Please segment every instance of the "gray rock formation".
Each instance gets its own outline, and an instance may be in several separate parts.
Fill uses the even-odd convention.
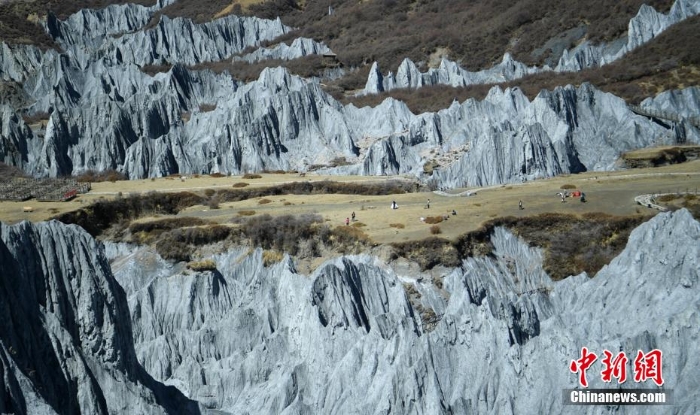
[[[410,59],[406,58],[400,65],[396,74],[390,73],[385,76],[381,75],[376,61],[372,67],[365,88],[360,94],[376,93],[399,88],[418,88],[433,85],[449,85],[455,87],[459,87],[476,84],[500,83],[520,78],[526,75],[551,69],[547,68],[529,67],[522,63],[515,61],[507,52],[503,58],[502,62],[489,69],[475,72],[471,72],[462,68],[456,63],[444,58],[441,61],[439,68],[429,69],[426,73],[422,73]]]
[[[177,390],[155,382],[138,363],[134,349],[131,324],[124,292],[112,275],[99,244],[80,228],[51,222],[34,225],[24,222],[13,226],[0,225],[0,265],[3,270],[0,280],[0,395],[0,412],[18,414],[84,413],[96,414],[119,413],[163,413],[175,411],[197,413],[198,405],[182,396]]]
[[[366,85],[360,94],[371,94],[398,88],[418,88],[431,85],[448,85],[457,87],[478,84],[500,83],[521,78],[529,74],[552,71],[561,72],[573,72],[601,66],[617,60],[629,52],[653,39],[672,25],[700,13],[700,0],[676,0],[668,14],[659,13],[652,6],[642,5],[637,15],[630,20],[627,35],[610,43],[603,43],[595,45],[586,40],[571,50],[564,50],[553,69],[546,65],[542,67],[529,67],[522,63],[516,61],[507,53],[503,56],[503,61],[489,69],[476,72],[470,72],[460,67],[458,63],[443,59],[439,68],[421,73],[414,63],[407,59],[402,62],[395,75],[391,72],[385,76],[380,73],[376,61],[372,66]]]
[[[577,89],[569,87],[543,93],[530,103],[518,90],[493,90],[483,102],[456,103],[437,113],[413,115],[404,104],[389,99],[375,108],[344,107],[322,91],[316,80],[303,80],[280,69],[265,69],[258,80],[243,86],[225,73],[218,75],[208,71],[194,71],[177,64],[170,71],[150,76],[139,70],[137,64],[171,62],[194,63],[225,57],[288,30],[278,22],[232,16],[198,26],[185,19],[162,19],[154,29],[136,31],[153,12],[152,8],[126,7],[78,14],[51,29],[67,50],[62,54],[25,46],[0,45],[0,79],[22,87],[29,114],[47,113],[47,122],[29,127],[8,105],[0,109],[0,160],[36,176],[76,175],[88,170],[116,169],[135,179],[177,173],[239,172],[282,169],[304,171],[313,165],[331,165],[332,160],[343,156],[350,165],[323,169],[325,173],[377,175],[408,174],[434,181],[440,187],[494,184],[580,171],[612,169],[619,153],[655,143],[674,143],[680,130],[689,142],[699,142],[700,136],[690,125],[680,129],[666,128],[630,112],[622,101],[585,85]],[[397,75],[385,80],[375,66],[370,75],[376,88],[397,84],[415,86],[438,82],[462,83],[465,72],[445,60],[439,70],[422,75],[410,61],[405,61]],[[494,79],[531,71],[506,57],[498,70],[471,74],[482,79]],[[426,162],[438,167],[430,178],[422,175]],[[687,99],[688,112],[700,102]],[[311,51],[299,40],[300,50]]]
[[[414,274],[402,274],[368,256],[346,257],[326,262],[310,276],[298,274],[288,258],[273,267],[263,268],[260,249],[251,255],[236,250],[215,257],[218,270],[196,273],[165,265],[155,254],[140,250],[117,259],[112,266],[118,280],[126,283],[138,358],[150,374],[210,408],[232,413],[405,413],[428,414],[451,413],[563,413],[561,389],[578,387],[578,377],[568,369],[584,345],[599,355],[605,349],[634,356],[638,350],[662,349],[665,387],[674,391],[674,413],[696,413],[700,408],[700,397],[693,381],[700,366],[700,358],[690,350],[697,341],[700,305],[700,226],[686,210],[658,215],[631,233],[627,248],[592,280],[583,274],[554,283],[542,269],[542,254],[500,227],[492,236],[493,256],[466,259],[460,267],[444,273],[442,290]],[[601,383],[598,362],[587,373],[591,388],[617,386]],[[608,407],[566,407],[566,413],[604,413]],[[622,413],[656,413],[657,407],[615,407]],[[420,294],[420,308],[409,301],[403,285],[412,285]],[[430,330],[426,330],[431,309],[440,321]],[[639,387],[629,379],[621,388]],[[629,376],[634,372],[631,361],[627,368]],[[147,271],[141,271],[141,263],[149,264]]]
[[[319,55],[333,52],[323,43],[317,42],[312,39],[304,38],[297,38],[289,45],[282,43],[270,48],[260,48],[253,52],[242,56],[234,56],[232,61],[241,61],[251,63],[259,62],[265,60],[271,59],[286,60],[291,60],[310,55]]]
[[[182,173],[258,171],[263,169],[304,170],[311,164],[325,164],[337,157],[345,157],[352,165],[326,170],[330,173],[377,175],[402,174],[423,175],[423,164],[434,161],[441,166],[434,178],[442,186],[487,185],[570,172],[611,169],[619,153],[648,145],[661,139],[673,142],[672,132],[628,110],[623,101],[586,85],[576,89],[569,87],[542,93],[531,102],[518,90],[494,89],[484,101],[469,100],[436,113],[413,115],[403,103],[390,99],[375,108],[342,107],[316,84],[288,74],[284,69],[265,69],[258,80],[241,87],[225,74],[215,75],[210,72],[194,72],[178,66],[167,73],[149,77],[131,65],[120,70],[119,77],[111,76],[107,66],[85,73],[67,72],[62,81],[73,86],[73,95],[45,97],[43,106],[75,99],[71,107],[58,107],[51,115],[42,139],[24,126],[21,118],[6,114],[6,135],[0,142],[1,157],[35,175],[76,174],[88,169],[118,169],[133,178]],[[198,111],[202,104],[217,105],[213,111]]]
[[[672,25],[700,13],[700,0],[676,0],[668,14],[659,13],[649,5],[642,5],[637,15],[629,21],[628,32],[626,36],[613,42],[594,45],[589,42],[583,42],[574,49],[564,52],[555,69],[560,72],[577,71],[587,68],[601,66],[619,59],[629,52],[653,39]]]

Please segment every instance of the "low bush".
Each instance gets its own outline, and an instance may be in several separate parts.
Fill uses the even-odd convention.
[[[273,265],[280,262],[284,257],[284,253],[274,250],[264,250],[262,254],[263,265],[266,267]]]
[[[242,210],[238,212],[239,217],[240,216],[251,216],[255,215],[256,212],[253,210]]]
[[[442,265],[450,267],[459,266],[461,262],[460,254],[450,241],[433,236],[422,240],[396,243],[392,244],[395,254],[399,257],[403,257],[418,263],[422,270],[430,269],[438,265]]]
[[[438,225],[434,225],[430,227],[430,232],[432,235],[436,235],[441,233],[441,229]]]
[[[572,189],[576,189],[577,187],[577,186],[570,184],[565,184],[561,186],[560,189],[567,190]]]
[[[344,254],[358,254],[364,251],[367,245],[371,244],[371,241],[367,234],[358,228],[346,226],[338,226],[323,234],[322,237],[322,241],[326,244],[333,247],[340,252]]]
[[[273,186],[257,187],[246,189],[222,189],[218,192],[221,202],[241,201],[254,198],[285,195],[290,194],[302,195],[321,194],[343,194],[366,195],[386,195],[407,193],[417,191],[419,187],[414,183],[397,180],[392,180],[375,183],[347,183],[323,180],[315,182],[303,181],[299,181]]]
[[[259,203],[260,205],[272,203],[272,200],[264,198],[258,201],[258,205]]]
[[[199,261],[192,261],[187,264],[187,268],[199,272],[208,271],[212,271],[217,269],[216,264],[213,260],[209,259]]]
[[[196,217],[181,217],[177,218],[171,218],[145,222],[138,222],[132,223],[129,227],[130,233],[161,231],[166,231],[185,227],[200,226],[210,224],[210,222]]]
[[[218,173],[212,173],[211,172],[210,177],[215,178],[219,178],[226,177],[226,175],[222,173],[216,172]]]
[[[187,207],[202,203],[204,197],[188,192],[177,192],[169,193],[149,192],[144,195],[132,195],[111,200],[101,199],[84,208],[59,215],[55,219],[67,224],[75,224],[82,227],[93,236],[98,236],[112,225],[150,214],[162,214],[173,215]]]
[[[245,173],[242,178],[245,179],[257,179],[262,178],[262,176],[258,174],[257,174]]]
[[[89,170],[78,176],[75,177],[78,182],[103,182],[107,181],[112,182],[125,180],[129,179],[122,173],[112,169],[107,170],[99,171]]]
[[[435,224],[440,223],[444,220],[442,216],[429,216],[425,218],[424,222],[427,224]]]
[[[405,227],[405,225],[401,223],[393,223],[389,224],[390,227],[400,229],[404,229]]]
[[[236,188],[240,188],[249,186],[249,184],[245,182],[237,182],[232,185],[232,187]]]
[[[312,239],[316,236],[317,225],[323,222],[323,218],[318,215],[305,214],[300,216],[284,215],[275,217],[266,214],[255,217],[252,217],[240,227],[245,236],[249,238],[252,244],[267,249],[274,249],[281,252],[287,252],[295,256],[299,250],[299,242]]]

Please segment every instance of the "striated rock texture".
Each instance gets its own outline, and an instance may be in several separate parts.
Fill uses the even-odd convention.
[[[238,172],[282,169],[303,171],[313,164],[326,164],[338,157],[345,157],[352,165],[326,170],[330,173],[377,175],[404,174],[423,175],[423,164],[434,161],[441,166],[433,177],[440,186],[486,185],[586,170],[611,169],[619,153],[658,142],[673,142],[673,131],[631,112],[622,100],[586,85],[545,91],[531,102],[517,89],[502,91],[495,87],[485,100],[457,103],[437,113],[413,115],[404,104],[390,99],[375,108],[342,107],[316,84],[288,74],[284,69],[265,69],[257,81],[243,86],[225,74],[217,75],[207,71],[191,71],[177,65],[169,72],[150,77],[133,66],[109,67],[98,62],[84,73],[60,64],[64,74],[59,83],[70,87],[40,98],[35,106],[54,108],[43,131],[27,129],[21,118],[3,110],[3,130],[9,132],[0,139],[0,159],[35,175],[77,174],[86,170],[118,169],[132,178],[161,176],[173,173]],[[199,111],[203,104],[216,105],[214,111]]]
[[[16,91],[14,100],[0,103],[0,160],[36,176],[76,175],[89,170],[117,169],[131,178],[157,177],[176,173],[236,173],[265,170],[307,170],[313,165],[330,174],[388,175],[409,174],[443,187],[490,185],[589,170],[611,170],[620,153],[655,143],[699,142],[700,132],[690,123],[682,123],[681,130],[672,125],[658,124],[631,112],[623,101],[586,85],[544,91],[530,103],[518,89],[503,91],[495,87],[485,100],[456,103],[438,113],[412,114],[404,104],[390,99],[373,109],[341,105],[322,90],[318,81],[299,78],[280,68],[263,70],[258,80],[244,85],[227,74],[191,70],[183,65],[225,58],[289,31],[278,21],[230,16],[200,25],[185,19],[161,19],[155,28],[144,29],[156,7],[122,6],[77,14],[62,22],[49,18],[46,29],[64,46],[65,53],[0,43],[0,78]],[[443,60],[442,69],[423,76],[410,61],[405,61],[398,74],[387,82],[375,67],[376,85],[399,82],[417,86],[441,80],[461,85],[460,67]],[[324,46],[299,39],[285,52],[281,48],[255,52],[250,59],[296,53],[322,52]],[[473,75],[493,80],[532,70],[505,57],[498,69]],[[29,115],[45,119],[28,127],[10,102],[23,102]],[[138,69],[141,65],[175,63],[169,71],[151,76]],[[700,103],[692,93],[686,93],[686,112],[697,111]],[[350,164],[334,167],[337,158],[344,158]],[[432,177],[423,173],[425,165],[432,166]],[[682,6],[688,0],[679,0],[673,11]],[[675,99],[659,97],[658,102]]]
[[[510,54],[506,53],[503,58],[502,62],[489,69],[475,72],[471,72],[462,68],[456,63],[448,59],[442,58],[439,68],[431,69],[422,74],[413,61],[407,58],[399,66],[396,74],[391,72],[386,76],[382,75],[376,62],[371,67],[367,82],[361,95],[381,92],[399,88],[417,88],[434,85],[449,85],[455,87],[459,87],[477,84],[500,83],[520,78],[526,75],[551,69],[547,68],[529,67],[522,63],[515,61]]]
[[[561,389],[578,387],[578,376],[568,370],[570,361],[578,358],[583,345],[601,356],[604,349],[635,356],[638,350],[662,349],[665,387],[674,390],[674,408],[664,408],[677,413],[696,413],[700,408],[700,395],[694,382],[700,359],[692,350],[698,339],[700,316],[700,224],[685,210],[658,215],[632,232],[627,248],[592,280],[584,274],[558,282],[551,281],[542,268],[542,254],[500,227],[492,236],[494,252],[488,257],[466,259],[460,267],[445,273],[441,289],[417,275],[403,275],[367,256],[344,257],[325,263],[310,276],[298,275],[289,259],[269,268],[262,267],[261,250],[251,255],[234,251],[215,257],[218,270],[201,273],[184,272],[144,250],[114,260],[115,277],[126,285],[138,359],[154,378],[178,388],[207,407],[230,413],[352,413],[375,414],[402,413],[427,414],[468,413],[607,413],[608,407],[562,407]],[[591,388],[610,386],[600,382],[600,360],[587,372]],[[615,407],[620,413],[657,413],[659,407]],[[420,294],[420,307],[409,301],[403,285],[412,285]],[[428,324],[432,312],[439,318],[437,324]],[[622,388],[634,388],[640,385],[628,380]],[[634,370],[631,361],[626,368],[630,377]]]
[[[12,226],[0,225],[0,266],[3,270],[0,280],[0,412],[18,414],[82,413],[88,414],[198,412],[198,405],[186,399],[176,389],[167,387],[153,380],[137,361],[133,344],[132,330],[124,291],[115,280],[99,244],[80,228],[51,222],[34,225],[25,222]]]
[[[253,52],[242,56],[234,56],[233,61],[241,61],[251,63],[259,62],[268,59],[291,60],[310,55],[319,55],[333,52],[323,43],[317,42],[312,39],[304,38],[297,38],[289,45],[282,43],[271,48],[260,48]]]
[[[672,25],[700,13],[700,0],[676,0],[668,14],[659,13],[652,6],[642,5],[637,15],[629,21],[627,35],[612,42],[595,45],[587,41],[582,42],[573,49],[563,51],[554,69],[546,65],[542,67],[529,67],[512,59],[509,53],[504,54],[502,62],[489,69],[475,72],[467,71],[454,62],[444,58],[438,68],[421,73],[415,64],[409,59],[403,61],[395,74],[391,72],[383,77],[375,61],[370,71],[366,85],[360,94],[371,94],[398,88],[419,88],[423,86],[437,85],[464,86],[478,84],[498,83],[521,78],[529,74],[549,71],[570,72],[597,67],[616,61],[629,52],[653,39]]]

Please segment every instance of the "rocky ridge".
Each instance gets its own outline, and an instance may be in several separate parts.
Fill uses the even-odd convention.
[[[500,83],[521,78],[529,74],[552,71],[559,72],[574,72],[589,68],[599,67],[618,60],[631,51],[653,39],[672,25],[700,13],[700,0],[677,0],[667,14],[659,13],[651,6],[643,5],[636,16],[630,20],[627,35],[614,41],[597,45],[584,41],[571,50],[563,50],[557,63],[553,68],[547,65],[540,67],[529,67],[522,63],[515,61],[507,52],[504,56],[502,62],[489,69],[473,72],[461,68],[458,64],[443,57],[439,67],[430,69],[422,74],[415,63],[408,59],[403,61],[395,74],[391,72],[383,76],[376,62],[372,65],[365,87],[359,94],[371,94],[399,88],[417,88],[433,85],[448,85],[456,87],[478,84]]]
[[[1,159],[35,175],[76,174],[89,169],[118,169],[132,178],[161,176],[177,172],[183,173],[260,171],[264,169],[305,170],[310,164],[322,165],[342,156],[353,165],[326,169],[328,173],[377,175],[406,174],[422,176],[424,164],[444,154],[453,154],[452,163],[444,166],[433,176],[440,186],[486,185],[586,170],[611,169],[619,152],[675,139],[671,131],[631,112],[622,100],[586,85],[544,91],[531,102],[517,89],[493,89],[484,101],[469,100],[436,113],[413,115],[403,103],[390,99],[375,108],[343,107],[323,91],[317,83],[306,81],[281,69],[265,69],[258,80],[242,86],[227,75],[175,66],[171,71],[151,77],[132,66],[117,69],[96,64],[84,73],[68,69],[60,82],[71,86],[63,96],[48,95],[35,105],[57,105],[43,131],[30,130],[8,107],[2,129],[8,133],[0,143]],[[198,110],[204,104],[217,106],[211,112]],[[500,160],[500,168],[491,168],[485,164]],[[690,141],[698,136],[691,127]],[[119,69],[119,76],[109,75]]]
[[[271,59],[288,60],[296,59],[302,57],[312,55],[319,55],[332,53],[331,49],[322,42],[317,42],[312,39],[304,38],[297,38],[289,45],[282,43],[270,48],[260,48],[253,52],[242,56],[233,56],[233,62],[240,61],[253,63]]]
[[[234,250],[214,257],[218,270],[196,273],[163,263],[155,253],[142,249],[116,256],[112,265],[117,280],[126,283],[138,359],[156,379],[176,387],[208,407],[231,413],[288,413],[458,413],[473,412],[524,413],[563,412],[560,389],[577,387],[577,375],[568,371],[569,361],[578,358],[582,345],[601,355],[602,350],[623,351],[629,356],[656,348],[664,351],[664,387],[674,389],[675,411],[695,412],[700,400],[691,380],[700,364],[698,357],[687,353],[689,345],[698,341],[698,302],[700,226],[686,210],[661,214],[632,232],[627,248],[592,280],[584,274],[553,283],[542,269],[542,254],[500,227],[492,236],[494,252],[488,257],[466,259],[461,266],[436,277],[444,282],[440,289],[421,275],[404,274],[368,255],[340,258],[324,263],[311,276],[299,275],[289,258],[270,268],[263,267],[260,249],[252,254]],[[411,304],[403,286],[410,286],[419,292],[420,309]],[[588,376],[591,388],[607,387],[593,369]],[[430,309],[440,320],[430,331],[425,328]],[[591,407],[567,407],[567,412],[590,413]],[[619,412],[637,413],[645,408],[620,406]],[[605,412],[606,408],[592,409],[594,414]],[[637,386],[629,380],[622,388]]]
[[[674,143],[678,136],[672,125],[664,126],[632,113],[623,101],[586,85],[545,91],[529,102],[518,89],[493,89],[485,100],[456,103],[438,113],[412,114],[403,103],[389,99],[373,109],[341,105],[322,90],[317,80],[304,80],[281,69],[265,69],[257,80],[244,85],[227,75],[189,69],[182,65],[222,58],[288,31],[280,22],[232,16],[199,25],[185,19],[162,19],[156,27],[139,31],[153,11],[147,8],[122,6],[73,16],[64,22],[51,24],[49,30],[67,51],[62,54],[26,46],[0,45],[0,78],[15,89],[21,86],[23,97],[12,102],[27,102],[27,113],[44,120],[28,126],[13,107],[0,103],[0,160],[36,176],[76,175],[89,170],[117,169],[133,179],[178,173],[236,173],[265,170],[306,170],[311,166],[329,166],[321,171],[332,174],[388,175],[409,174],[443,187],[489,185],[588,170],[611,170],[619,153],[657,143]],[[139,69],[140,64],[176,63],[170,71],[150,76]],[[683,125],[686,142],[698,142],[700,135],[693,125]],[[295,49],[318,53],[322,47],[299,39]],[[531,71],[505,58],[500,70]],[[405,60],[405,74],[413,83],[415,66]],[[351,164],[334,168],[332,161],[344,157]],[[684,9],[687,0],[679,0],[670,15]],[[698,106],[698,101],[686,100],[687,112]],[[256,52],[256,59],[271,55],[273,50]],[[424,165],[434,166],[432,176],[424,174]],[[659,104],[674,97],[667,95],[656,98]],[[692,98],[696,87],[680,93]]]
[[[189,413],[198,413],[198,405],[184,397],[179,391],[154,381],[137,361],[125,293],[113,276],[100,245],[80,228],[55,222],[33,224],[23,222],[14,226],[0,225],[0,262],[3,270],[0,287],[0,412],[22,414],[84,413],[100,414],[115,413],[167,413],[179,408]]]

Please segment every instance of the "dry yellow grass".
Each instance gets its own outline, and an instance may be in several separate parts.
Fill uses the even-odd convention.
[[[441,227],[441,237],[452,239],[475,229],[493,216],[526,216],[548,212],[583,214],[587,212],[604,212],[618,215],[637,214],[638,209],[646,215],[649,211],[635,204],[634,196],[646,193],[664,193],[700,189],[700,160],[686,163],[656,168],[638,169],[606,173],[593,172],[516,184],[477,189],[477,195],[470,197],[446,197],[431,193],[414,193],[380,196],[366,196],[335,194],[325,195],[289,195],[268,197],[275,202],[259,206],[258,199],[221,203],[221,209],[213,211],[202,205],[192,206],[179,214],[225,223],[246,210],[273,215],[314,213],[320,215],[331,225],[343,225],[354,210],[357,220],[365,224],[362,229],[375,243],[388,243],[422,239],[429,235],[429,225],[420,221],[421,217],[442,215],[457,211]],[[95,183],[90,194],[80,196],[77,201],[61,203],[40,203],[32,200],[23,202],[0,202],[0,220],[12,223],[25,219],[35,221],[45,220],[53,215],[48,209],[56,209],[63,212],[85,206],[79,200],[91,201],[101,197],[113,197],[119,192],[176,191],[187,190],[200,192],[207,188],[230,188],[231,184],[240,181],[240,177],[212,178],[207,176],[185,181],[167,179],[145,180],[109,183]],[[304,178],[293,175],[263,174],[261,179],[256,179],[250,186],[266,186],[292,181],[320,180],[324,179],[348,182],[369,182],[389,179],[373,177],[325,177],[310,175]],[[582,203],[577,199],[568,198],[565,204],[555,195],[563,184],[574,184],[585,193],[589,203]],[[23,214],[22,206],[32,205],[36,211]],[[405,224],[399,233],[391,224]],[[393,211],[390,207],[394,199],[400,208]],[[431,201],[430,209],[424,209],[428,197]],[[518,210],[518,200],[523,202],[524,210]]]

